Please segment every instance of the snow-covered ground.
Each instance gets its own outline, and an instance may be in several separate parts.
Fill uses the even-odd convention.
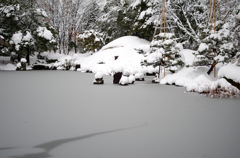
[[[30,71],[26,72],[0,71],[0,158],[7,158],[13,157],[18,158],[44,158],[48,157],[55,158],[95,158],[99,157],[110,158],[157,158],[161,157],[166,158],[240,158],[240,153],[239,149],[240,143],[240,113],[239,99],[213,99],[208,97],[204,97],[194,93],[184,93],[184,88],[179,88],[172,86],[150,84],[152,77],[147,77],[145,82],[136,82],[135,84],[124,87],[112,84],[112,77],[108,76],[104,76],[104,85],[93,85],[94,74],[88,74],[77,72],[67,71]]]

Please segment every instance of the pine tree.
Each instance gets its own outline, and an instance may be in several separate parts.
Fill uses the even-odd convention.
[[[141,0],[133,2],[127,10],[127,16],[129,20],[130,18],[132,22],[131,24],[130,22],[131,26],[130,34],[138,37],[143,38],[150,41],[152,40],[152,36],[154,32],[154,26],[156,22],[157,16],[158,11],[159,13],[159,5],[160,7],[159,1],[153,0]]]
[[[214,66],[219,63],[229,63],[231,60],[236,54],[237,50],[236,51],[237,45],[237,41],[235,40],[233,32],[231,32],[230,28],[230,24],[228,23],[223,24],[223,22],[219,21],[218,20],[217,30],[215,34],[213,29],[207,34],[209,34],[203,41],[200,45],[196,54],[195,53],[196,57],[194,65],[197,66],[211,66],[213,62],[214,63],[213,67]],[[208,74],[212,73],[209,69]]]
[[[17,1],[8,1],[1,6],[0,10],[1,14],[1,18],[3,25],[3,33],[2,33],[4,37],[8,40],[11,45],[10,49],[8,50],[11,52],[16,52],[18,55],[19,61],[21,57],[26,58],[28,63],[30,63],[30,57],[33,53],[39,49],[39,43],[43,43],[42,38],[39,38],[37,31],[38,27],[46,26],[43,20],[47,16],[45,12],[41,9],[37,8],[35,8],[33,0],[25,1],[19,1],[15,0]],[[52,39],[48,39],[48,42],[54,42],[52,36]],[[44,49],[48,51],[48,48]]]
[[[185,48],[195,49],[198,47],[199,43],[201,40],[201,31],[202,33],[205,28],[207,28],[208,16],[208,7],[206,7],[208,2],[207,0],[195,0],[189,1],[170,0],[167,4],[167,15],[171,24],[172,27],[174,27],[174,32],[177,38],[179,38],[181,43],[185,43]]]
[[[205,28],[203,32],[201,32],[201,42],[197,51],[194,66],[211,66],[207,73],[210,74],[214,69],[214,77],[216,73],[215,67],[217,63],[229,63],[233,58],[236,54],[237,50],[238,40],[236,30],[238,24],[236,23],[234,14],[237,13],[236,9],[239,4],[235,0],[225,1],[218,1],[214,0],[214,1],[210,0],[211,4],[209,20],[210,24]],[[221,15],[223,16],[216,16]]]
[[[129,23],[126,27],[127,22],[129,22],[125,17],[125,11],[129,5],[127,1],[125,0],[108,0],[106,4],[103,9],[102,15],[98,20],[98,24],[100,32],[103,32],[106,43],[108,43],[113,40],[120,37],[125,36],[130,34],[128,34],[130,27]]]
[[[147,60],[145,60],[145,64],[148,65],[152,65],[155,67],[160,66],[160,65],[165,67],[168,70],[173,73],[178,70],[184,66],[184,63],[181,58],[180,51],[183,49],[181,44],[176,42],[178,41],[173,33],[160,33],[154,37],[154,39],[151,43],[151,51],[147,58]]]
[[[81,46],[82,46],[83,50],[84,53],[88,52],[92,52],[93,53],[99,50],[104,45],[103,34],[100,33],[95,30],[91,29],[93,30],[88,30],[84,31],[84,33],[79,35],[78,37],[78,41]]]

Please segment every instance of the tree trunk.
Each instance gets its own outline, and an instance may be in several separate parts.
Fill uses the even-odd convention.
[[[216,60],[215,62],[214,60],[210,68],[207,73],[209,75],[210,75],[212,71],[213,71],[216,64]]]
[[[223,78],[225,79],[233,86],[239,89],[240,91],[240,83],[236,82],[231,79],[224,77]]]
[[[27,64],[30,65],[30,55],[29,50],[26,56]]]
[[[20,62],[21,58],[20,54],[18,52],[18,62]]]
[[[77,37],[77,33],[75,30],[74,37],[75,42],[74,40],[75,44],[74,42],[75,55],[77,52],[77,39],[76,35]]]

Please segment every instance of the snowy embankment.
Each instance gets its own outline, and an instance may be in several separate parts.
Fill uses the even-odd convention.
[[[164,78],[162,79],[160,83],[163,84],[168,84],[172,85],[172,84],[184,87],[186,88],[186,91],[189,91],[209,94],[210,96],[227,97],[234,96],[239,97],[240,93],[240,91],[229,83],[226,79],[222,78],[223,77],[228,77],[236,82],[240,83],[240,67],[232,64],[229,64],[229,65],[221,67],[218,72],[218,78],[215,78],[211,76],[207,75],[208,67],[190,67],[188,68],[186,67],[174,74],[169,74]],[[190,50],[182,50],[181,54],[182,54],[183,58],[185,61],[185,65],[192,65],[194,61],[194,54],[193,56],[194,51]]]
[[[180,71],[174,74],[167,75],[166,77],[162,79],[160,83],[163,84],[172,84],[185,87],[187,92],[196,92],[208,94],[212,97],[233,97],[231,96],[239,97],[240,93],[240,91],[224,79],[222,78],[215,79],[210,76],[209,77],[206,73],[208,69],[208,67],[201,67],[197,68],[184,68]]]
[[[82,66],[77,71],[84,72],[91,72],[96,73],[100,72],[106,75],[109,75],[119,70],[128,72],[130,75],[135,76],[134,75],[158,72],[158,67],[154,68],[151,66],[146,67],[141,65],[141,63],[144,59],[144,55],[140,53],[139,49],[149,53],[150,47],[150,42],[133,36],[126,36],[115,40],[106,45],[99,51],[93,54],[89,53],[83,54],[79,54],[65,55],[50,53],[45,53],[42,55],[49,59],[56,59],[59,61],[49,65],[52,66],[57,67],[58,70],[65,70],[68,65],[73,66],[70,70],[74,70],[74,66],[74,65],[79,64]],[[221,67],[217,67],[218,70],[220,68],[217,79],[207,75],[208,67],[192,67],[195,58],[193,50],[183,49],[180,53],[184,62],[186,66],[180,70],[176,73],[172,74],[170,72],[166,72],[167,76],[163,78],[163,74],[161,74],[161,84],[173,84],[185,87],[187,91],[191,91],[210,94],[212,96],[228,97],[231,96],[240,96],[240,91],[236,88],[230,84],[222,77],[226,77],[231,79],[236,82],[240,83],[240,70],[239,66],[235,66],[231,64]],[[0,66],[0,69],[5,70],[11,70],[15,69],[15,66],[9,64]]]

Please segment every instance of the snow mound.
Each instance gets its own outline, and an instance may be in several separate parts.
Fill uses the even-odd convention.
[[[231,79],[236,82],[240,83],[240,67],[236,65],[232,64],[228,64],[228,65],[221,67],[218,73],[218,77],[220,78],[225,77]]]
[[[149,49],[150,45],[150,42],[146,40],[139,38],[135,36],[125,36],[120,38],[119,38],[111,42],[103,47],[102,50],[104,50],[116,48],[125,47],[139,49]]]
[[[127,69],[130,74],[134,74],[138,72],[143,70],[143,66],[142,68],[141,63],[144,57],[143,54],[138,54],[138,49],[143,49],[147,51],[150,49],[150,42],[140,38],[132,36],[125,36],[127,37],[122,37],[111,42],[105,46],[99,51],[91,55],[85,57],[84,60],[83,60],[79,58],[75,60],[81,63],[81,70],[82,72],[86,71],[90,71],[94,73],[99,72],[103,72],[103,74],[111,74],[121,68],[121,72],[122,72]]]

